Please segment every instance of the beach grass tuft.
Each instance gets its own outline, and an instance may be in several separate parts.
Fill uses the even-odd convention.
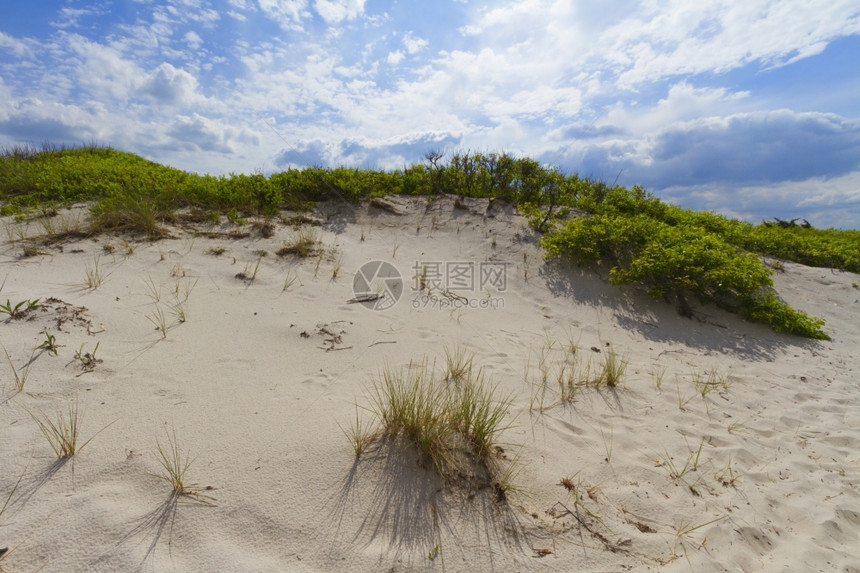
[[[194,459],[190,458],[188,453],[183,454],[176,439],[175,429],[173,432],[167,434],[166,446],[162,446],[160,440],[156,439],[156,449],[159,463],[162,467],[163,471],[158,477],[168,482],[171,486],[174,493],[182,495],[192,495],[194,492],[193,487],[185,480],[185,475],[189,467],[193,463]]]
[[[386,367],[370,390],[370,410],[378,421],[378,429],[362,426],[357,420],[350,432],[345,432],[358,456],[375,439],[404,439],[416,449],[422,461],[427,463],[446,482],[465,478],[493,484],[496,489],[512,487],[511,480],[516,473],[515,468],[501,463],[503,449],[499,447],[499,434],[509,427],[508,417],[512,401],[510,396],[500,396],[496,387],[488,382],[482,370],[474,365],[474,356],[461,349],[446,352],[446,367],[440,375],[427,360],[413,361],[401,368]],[[505,499],[503,490],[496,494],[496,499]]]
[[[79,435],[81,418],[77,401],[75,401],[69,405],[67,414],[59,410],[54,420],[42,412],[37,415],[30,412],[31,416],[37,424],[55,453],[58,459],[65,459],[73,456],[80,452],[93,438],[91,438],[82,444],[79,444]]]

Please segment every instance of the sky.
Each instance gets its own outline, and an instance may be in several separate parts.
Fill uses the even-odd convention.
[[[209,0],[41,1],[4,2],[0,10],[0,146],[99,143],[191,172],[216,174],[270,172],[306,166],[396,169],[422,162],[429,151],[503,152],[530,157],[568,173],[627,186],[639,184],[665,201],[748,220],[805,218],[817,227],[860,228],[860,4],[855,0],[519,0],[474,2],[467,0]]]

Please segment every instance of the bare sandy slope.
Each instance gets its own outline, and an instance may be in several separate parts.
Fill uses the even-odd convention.
[[[325,251],[308,259],[274,254],[301,231],[280,222],[271,238],[228,236],[235,226],[198,226],[208,237],[175,228],[173,240],[128,243],[117,237],[73,241],[23,259],[20,234],[37,233],[5,220],[10,239],[0,253],[2,302],[39,298],[42,306],[21,319],[0,321],[0,339],[25,386],[18,392],[8,363],[0,367],[0,503],[10,499],[0,518],[0,546],[11,549],[0,564],[4,571],[570,571],[860,571],[860,412],[858,400],[859,276],[787,263],[775,277],[779,294],[792,304],[826,320],[832,343],[780,335],[712,308],[699,309],[698,319],[682,318],[669,306],[608,285],[595,275],[545,263],[522,217],[488,202],[393,198],[387,208],[332,206],[302,227],[318,234]],[[473,352],[475,364],[513,401],[500,452],[517,472],[503,502],[495,487],[466,489],[441,482],[402,444],[382,444],[357,461],[345,433],[359,416],[368,424],[369,389],[383,370],[425,360],[441,371],[446,349]],[[598,368],[610,350],[630,361],[619,388],[580,388],[572,404],[559,404],[555,380],[573,345],[583,367]],[[404,291],[396,304],[384,311],[349,302],[357,269],[375,259],[393,264],[403,277]],[[58,461],[34,419],[67,411],[77,401],[80,414],[80,442],[93,439],[72,459]],[[156,443],[168,448],[172,437],[193,460],[185,477],[199,495],[175,497],[161,473]],[[448,263],[472,263],[476,284],[444,294]],[[416,264],[442,270],[428,300],[417,290]],[[497,269],[504,262],[505,278],[481,286],[477,271]],[[56,337],[58,356],[37,349],[47,331]],[[87,268],[105,278],[98,288],[85,287]],[[155,329],[163,312],[166,337]],[[550,381],[541,391],[542,370]],[[174,309],[180,301],[185,323]]]

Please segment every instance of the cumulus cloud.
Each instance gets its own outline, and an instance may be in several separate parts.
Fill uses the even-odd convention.
[[[165,133],[181,148],[224,153],[230,153],[234,151],[227,141],[223,128],[214,121],[195,113],[191,116],[178,116]]]
[[[102,139],[103,134],[97,126],[103,125],[102,118],[99,114],[77,107],[42,101],[37,98],[27,98],[19,101],[7,100],[11,105],[0,110],[0,133],[7,141],[31,144],[40,144],[46,142],[62,144],[76,144],[81,142]]]
[[[110,46],[91,41],[82,36],[74,34],[68,36],[66,44],[74,54],[79,57],[74,61],[76,79],[81,87],[86,88],[96,99],[119,100],[127,100],[143,74],[139,66],[125,58],[120,51]]]
[[[140,93],[151,97],[161,104],[178,105],[193,103],[197,98],[197,79],[189,73],[165,62],[160,65],[145,79],[140,88]]]

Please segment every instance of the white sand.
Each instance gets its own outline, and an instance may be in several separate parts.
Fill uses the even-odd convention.
[[[39,298],[45,305],[22,320],[0,321],[0,339],[19,368],[50,331],[57,338],[59,356],[36,352],[22,393],[17,392],[8,363],[0,364],[0,503],[15,489],[0,521],[0,546],[11,549],[0,564],[3,571],[515,571],[860,571],[860,410],[858,406],[859,276],[787,263],[775,279],[779,294],[798,308],[826,319],[832,343],[781,335],[710,307],[699,310],[704,321],[679,317],[672,307],[608,285],[592,274],[546,264],[522,218],[499,207],[486,217],[487,201],[469,201],[470,209],[455,208],[452,200],[394,199],[402,215],[368,207],[330,206],[318,230],[330,257],[302,259],[273,255],[297,231],[280,223],[273,238],[205,238],[174,228],[175,239],[134,243],[131,255],[119,236],[76,241],[42,249],[46,254],[21,259],[22,244],[7,241],[0,252],[1,301]],[[385,446],[357,461],[340,427],[349,428],[381,369],[427,358],[442,367],[445,348],[469,350],[501,392],[512,393],[511,426],[500,437],[509,460],[519,456],[519,471],[506,503],[496,503],[491,489],[470,493],[440,484],[411,451]],[[493,296],[503,308],[414,308],[414,262],[507,262],[506,289],[458,291],[476,302]],[[556,406],[553,391],[535,399],[541,353],[548,341],[577,344],[580,357],[597,365],[611,348],[630,361],[622,385],[616,389],[582,389],[573,404]],[[406,289],[397,305],[382,312],[351,303],[354,272],[372,259],[390,261],[403,273]],[[74,458],[60,464],[30,413],[66,411],[76,399],[81,413],[81,441],[92,439]],[[194,459],[185,477],[204,498],[171,498],[170,485],[162,479],[155,445],[174,433],[181,449]],[[703,397],[695,385],[713,369],[730,384]],[[169,307],[191,284],[186,322],[179,324]],[[106,279],[98,289],[81,286],[96,257]],[[100,362],[85,373],[75,353],[94,350]],[[252,282],[235,278],[240,271],[252,273],[259,249],[268,250]],[[170,328],[164,340],[151,321],[159,306]],[[581,504],[558,482],[566,476],[579,486]],[[557,345],[543,361],[554,372],[562,352]],[[692,464],[699,447],[698,463],[679,480],[669,474]],[[85,307],[73,321],[56,322],[73,307]],[[228,249],[219,257],[206,252],[215,246]],[[285,293],[287,277],[298,278]],[[205,230],[230,232],[230,225]]]

